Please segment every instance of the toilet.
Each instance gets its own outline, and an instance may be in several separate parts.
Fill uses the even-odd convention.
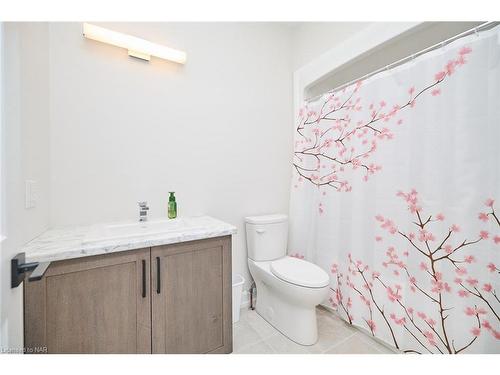
[[[316,314],[315,307],[327,298],[330,280],[328,275],[323,269],[309,262],[286,255],[288,231],[287,215],[276,214],[270,215],[245,217],[249,268],[257,289],[256,312],[283,334],[295,342],[302,345],[312,345],[316,343],[318,338]]]

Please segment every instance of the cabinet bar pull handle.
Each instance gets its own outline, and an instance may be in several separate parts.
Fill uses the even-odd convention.
[[[157,271],[157,294],[160,294],[160,286],[161,282],[160,269],[160,257],[156,257]]]
[[[146,296],[146,261],[144,260],[142,260],[142,297],[145,298]]]

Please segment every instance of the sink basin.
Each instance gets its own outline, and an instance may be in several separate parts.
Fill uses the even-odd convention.
[[[153,220],[144,222],[126,223],[107,224],[100,226],[89,232],[87,236],[84,238],[83,243],[89,244],[90,243],[102,242],[114,240],[127,239],[159,235],[166,233],[176,232],[192,227],[182,219],[174,219],[170,220],[164,219],[159,220]]]

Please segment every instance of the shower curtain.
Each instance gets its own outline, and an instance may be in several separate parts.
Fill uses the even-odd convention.
[[[500,29],[496,28],[465,37],[404,64],[338,91],[330,92],[313,102],[303,104],[296,120],[291,194],[289,254],[315,263],[329,272],[331,279],[329,305],[345,320],[406,353],[500,353]]]

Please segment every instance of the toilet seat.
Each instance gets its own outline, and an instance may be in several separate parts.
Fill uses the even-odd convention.
[[[270,269],[273,275],[286,282],[300,286],[312,288],[323,288],[329,284],[329,277],[327,273],[318,266],[309,262],[296,258],[288,256],[277,260],[270,263]]]

